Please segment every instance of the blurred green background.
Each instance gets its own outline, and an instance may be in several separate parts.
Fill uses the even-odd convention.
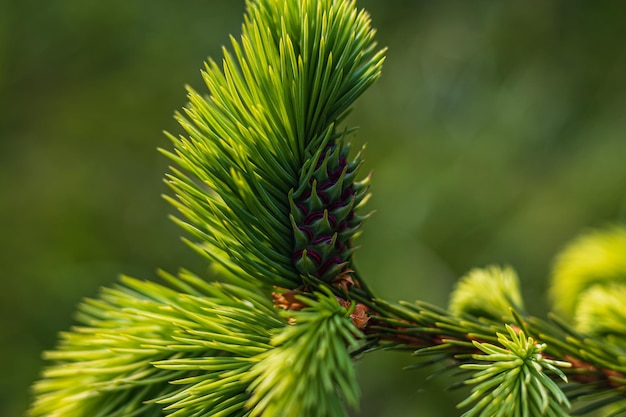
[[[529,310],[541,315],[550,307],[545,295],[552,257],[566,242],[584,229],[626,220],[626,2],[546,1],[461,1],[363,0],[358,3],[370,11],[381,44],[390,47],[381,80],[358,101],[349,122],[360,127],[357,142],[368,142],[366,170],[374,169],[372,208],[378,213],[366,224],[356,259],[363,274],[381,296],[391,299],[422,299],[444,306],[456,279],[472,267],[501,262],[512,265],[520,273]],[[229,34],[239,35],[244,7],[243,0],[115,0],[104,2],[89,0],[0,0],[0,262],[3,288],[0,292],[0,417],[18,417],[29,401],[29,387],[41,368],[40,351],[54,347],[57,332],[69,328],[76,303],[115,281],[120,273],[151,279],[158,266],[172,272],[183,266],[202,273],[206,263],[180,242],[178,229],[166,218],[173,211],[159,196],[167,191],[161,180],[168,164],[155,148],[169,146],[161,130],[178,131],[171,114],[185,104],[184,83],[201,88],[199,70],[207,56],[218,58]],[[360,417],[453,417],[461,414],[454,407],[464,393],[443,391],[451,382],[445,376],[426,381],[426,373],[400,370],[413,362],[411,356],[380,352],[357,363],[364,393]]]

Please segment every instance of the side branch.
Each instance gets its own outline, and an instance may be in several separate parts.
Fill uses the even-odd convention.
[[[371,318],[364,332],[370,341],[369,347],[391,350],[413,351],[418,361],[413,367],[424,367],[434,364],[448,363],[453,370],[476,361],[476,357],[482,353],[480,346],[486,344],[501,346],[497,336],[507,332],[507,327],[532,337],[537,345],[546,345],[541,354],[542,359],[569,364],[561,370],[569,383],[557,382],[569,400],[590,400],[576,410],[574,414],[583,414],[606,405],[626,398],[626,365],[622,359],[626,353],[618,344],[603,343],[583,337],[552,315],[549,322],[533,316],[523,316],[512,309],[513,323],[508,323],[467,315],[458,316],[435,306],[422,302],[411,303],[401,302],[397,304],[376,299],[359,301],[367,305]],[[560,380],[559,374],[549,374],[550,378]]]

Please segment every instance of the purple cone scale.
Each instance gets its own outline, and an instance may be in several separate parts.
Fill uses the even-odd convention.
[[[354,180],[361,162],[361,154],[357,155],[352,161],[348,161],[349,146],[341,140],[327,147],[318,160],[315,170],[305,181],[307,185],[290,196],[291,208],[290,217],[294,234],[294,248],[292,260],[298,272],[304,276],[314,276],[328,283],[348,268],[351,256],[355,249],[351,241],[367,216],[359,216],[354,212],[365,200],[368,195],[369,176],[359,183]]]

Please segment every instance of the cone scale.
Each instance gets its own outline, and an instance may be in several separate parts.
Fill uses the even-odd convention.
[[[353,181],[362,162],[361,152],[352,160],[348,161],[349,144],[340,140],[328,146],[318,160],[314,172],[303,181],[306,185],[297,192],[290,192],[290,217],[294,238],[292,261],[299,274],[303,276],[313,276],[325,282],[329,282],[348,269],[354,248],[352,242],[366,217],[357,215],[356,210],[366,201],[368,194],[369,176],[360,182]]]

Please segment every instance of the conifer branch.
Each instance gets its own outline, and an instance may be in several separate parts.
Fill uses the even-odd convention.
[[[349,267],[352,251],[349,245],[363,219],[353,214],[367,195],[367,183],[354,183],[361,157],[348,163],[349,144],[344,131],[338,127],[353,101],[379,77],[384,51],[377,51],[367,13],[357,11],[353,1],[317,1],[301,0],[293,2],[265,0],[250,1],[240,42],[232,39],[233,55],[225,49],[222,67],[214,62],[207,63],[203,76],[210,95],[206,96],[189,89],[189,106],[177,118],[190,137],[172,138],[175,152],[165,152],[180,168],[173,168],[167,180],[178,197],[170,200],[187,220],[178,222],[198,240],[194,245],[197,250],[241,279],[269,287],[297,288],[303,284],[302,275],[313,275],[328,280]]]
[[[375,296],[353,264],[354,242],[367,216],[361,211],[369,196],[369,176],[357,181],[363,153],[351,156],[350,139],[354,129],[343,125],[351,104],[380,76],[385,51],[376,46],[369,18],[352,0],[249,0],[240,40],[233,39],[220,64],[210,60],[203,73],[207,93],[189,90],[189,104],[176,116],[186,135],[169,135],[174,150],[161,150],[175,163],[166,179],[175,197],[166,197],[180,212],[176,221],[191,237],[190,246],[211,261],[223,282],[209,282],[185,270],[176,275],[160,272],[162,283],[123,278],[118,286],[103,289],[97,298],[85,300],[78,308],[77,326],[61,334],[57,349],[45,354],[49,364],[34,387],[35,397],[29,414],[34,417],[226,416],[307,417],[346,416],[348,407],[357,409],[359,394],[352,357],[377,349],[409,350],[415,354],[416,367],[446,363],[443,369],[459,370],[459,386],[474,386],[460,408],[470,407],[463,416],[566,416],[572,412],[581,414],[624,399],[626,391],[626,308],[621,301],[626,295],[626,230],[623,226],[592,233],[576,241],[557,259],[552,292],[556,310],[563,318],[539,319],[525,312],[518,279],[512,267],[476,269],[460,280],[447,310],[421,302],[391,302]]]

